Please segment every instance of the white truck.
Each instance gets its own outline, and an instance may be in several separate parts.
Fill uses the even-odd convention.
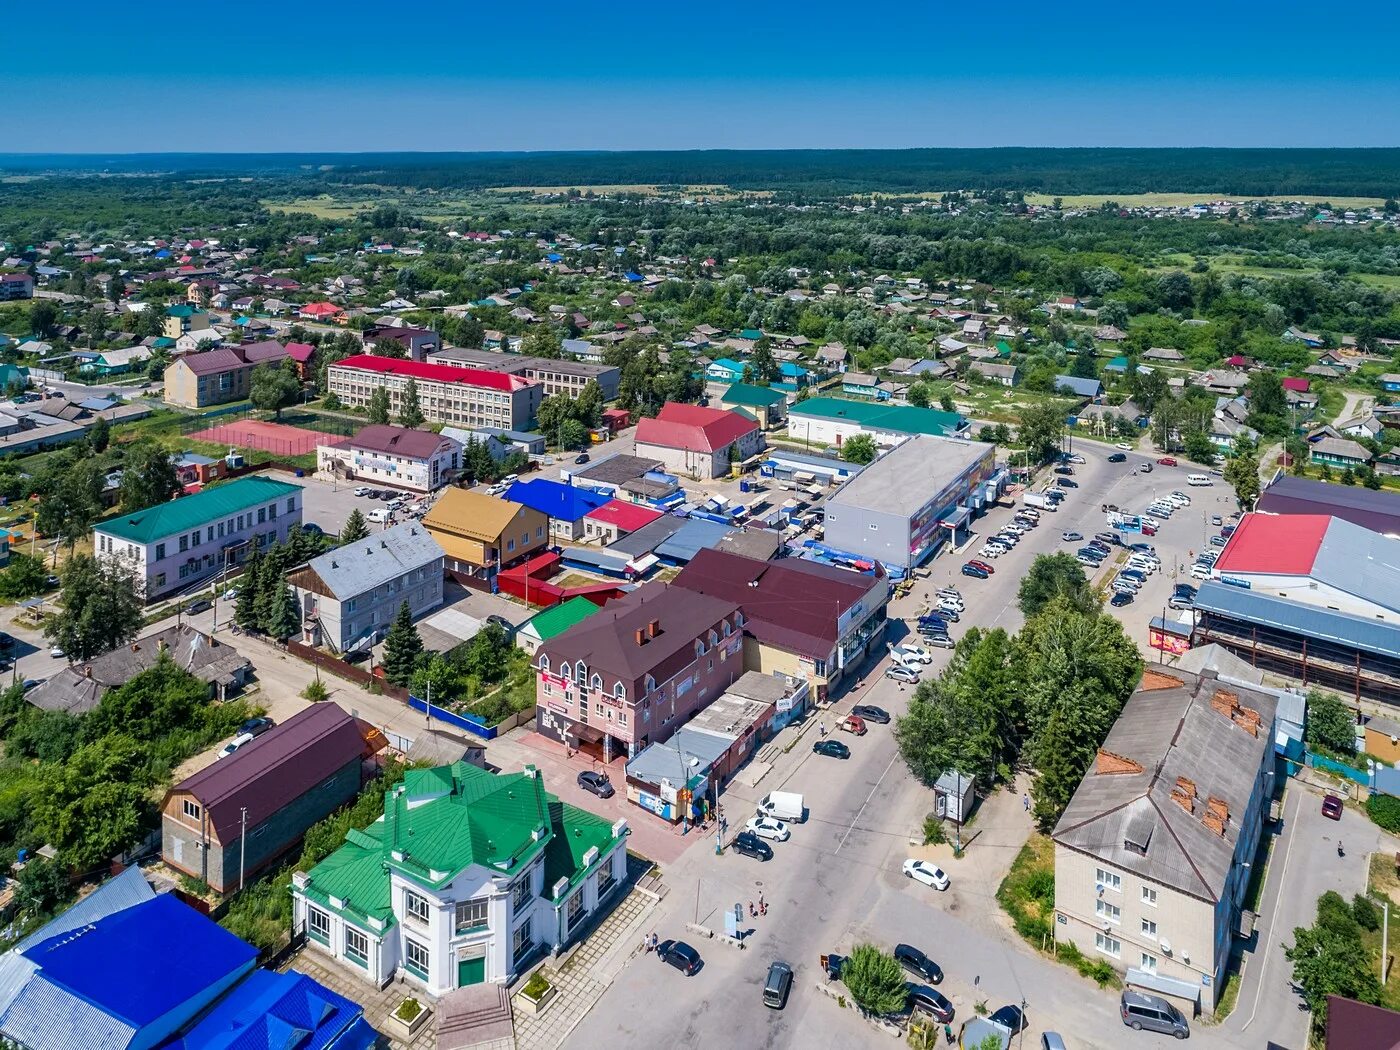
[[[790,822],[802,822],[805,818],[804,800],[800,793],[772,791],[757,803],[758,815],[771,817]]]
[[[1056,502],[1044,494],[1032,492],[1025,492],[1022,497],[1024,505],[1042,510],[1053,512],[1057,511],[1057,506]]]

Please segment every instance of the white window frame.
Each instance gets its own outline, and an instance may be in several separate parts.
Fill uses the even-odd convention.
[[[1095,901],[1095,911],[1098,918],[1114,925],[1121,925],[1121,909],[1117,906],[1100,899]]]
[[[490,918],[489,899],[485,898],[475,898],[455,903],[454,911],[454,931],[458,935],[476,932],[485,929],[489,929]],[[481,922],[471,922],[471,916],[479,914]],[[468,917],[466,925],[463,920],[464,915]]]
[[[406,916],[424,924],[429,924],[431,916],[431,905],[426,897],[410,889],[404,888],[404,910]]]
[[[1143,951],[1140,955],[1140,968],[1145,971],[1152,974],[1156,974],[1158,961],[1156,957]]]
[[[1154,940],[1158,940],[1156,921],[1146,918],[1141,918],[1141,932],[1143,936]]]
[[[308,904],[307,919],[307,933],[314,938],[328,943],[331,935],[331,923],[329,913],[314,905]]]
[[[1121,875],[1115,872],[1100,868],[1096,868],[1095,880],[1097,886],[1100,886],[1107,890],[1111,890],[1121,893]]]
[[[407,969],[416,976],[420,976],[426,980],[431,972],[431,951],[429,947],[409,938],[404,938],[404,964]],[[417,954],[421,956],[421,964],[414,961],[415,949]]]
[[[1103,932],[1095,932],[1095,946],[1100,953],[1115,959],[1121,957],[1122,948],[1121,941]]]
[[[369,960],[369,936],[362,931],[347,924],[345,928],[345,944],[344,955],[350,961],[367,968]],[[357,948],[353,943],[353,938],[358,938],[363,944],[363,948]]]
[[[1156,908],[1158,905],[1158,891],[1153,887],[1145,885],[1141,887],[1141,903]]]
[[[201,818],[202,810],[201,806],[192,799],[187,798],[183,800],[182,810],[184,816],[198,821]]]

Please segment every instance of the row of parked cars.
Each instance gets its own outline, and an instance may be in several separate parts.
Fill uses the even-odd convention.
[[[986,540],[978,553],[979,558],[997,558],[1013,549],[1025,536],[1040,524],[1040,511],[1029,507],[1018,510],[1014,517]]]

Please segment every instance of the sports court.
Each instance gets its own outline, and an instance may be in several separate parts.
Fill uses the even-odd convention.
[[[315,452],[318,444],[344,440],[323,432],[273,422],[254,420],[240,420],[216,425],[189,435],[193,439],[217,444],[258,449],[282,456],[297,456]]]

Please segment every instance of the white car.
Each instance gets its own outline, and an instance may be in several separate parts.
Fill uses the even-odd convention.
[[[909,857],[903,864],[903,874],[907,877],[941,891],[949,889],[950,881],[948,875],[935,865],[927,861]]]
[[[1191,571],[1192,578],[1203,581],[1211,578],[1212,573],[1212,569],[1203,565],[1197,564],[1193,564]]]
[[[254,740],[253,734],[249,733],[241,733],[226,744],[216,755],[216,759],[223,759],[232,755],[242,747]]]
[[[1025,534],[1028,530],[1023,526],[1013,521],[1006,523],[1003,527],[1003,531],[1007,531],[1019,536]]]
[[[919,646],[910,644],[902,644],[891,650],[893,656],[906,664],[913,662],[925,664],[932,662],[932,654],[927,650]]]
[[[1028,507],[1023,507],[1016,513],[1039,520],[1041,516],[1039,509]]]
[[[936,602],[939,607],[947,609],[952,609],[959,612],[965,611],[965,604],[961,596],[953,596],[937,595]]]
[[[365,486],[359,486],[354,489],[354,495],[357,497],[362,497],[368,495],[371,489]]]
[[[1083,456],[1079,454],[1072,454],[1065,458],[1067,462],[1074,464],[1082,464],[1086,462]]]
[[[918,684],[920,680],[918,673],[912,669],[901,664],[894,664],[885,671],[885,677],[906,684]]]
[[[391,511],[386,508],[374,508],[366,516],[366,520],[370,523],[384,523],[388,522],[391,516]]]
[[[1143,524],[1148,526],[1155,530],[1160,530],[1162,522],[1158,519],[1149,515],[1141,515],[1140,520]]]
[[[979,557],[986,558],[997,558],[1006,552],[1006,548],[999,545],[991,545],[989,544],[982,547],[978,552]]]
[[[1134,451],[1134,446],[1126,442],[1119,442],[1115,444],[1115,448],[1124,451]]]
[[[781,842],[789,840],[790,834],[789,826],[784,822],[774,818],[762,816],[755,816],[745,823],[745,829],[763,838]]]
[[[65,651],[59,646],[54,645],[49,651],[51,657],[56,658],[64,658],[66,655]]]

